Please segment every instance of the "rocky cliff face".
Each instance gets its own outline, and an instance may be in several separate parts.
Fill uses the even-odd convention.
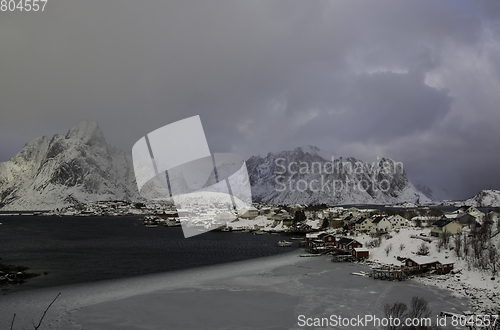
[[[297,148],[291,151],[285,151],[277,153],[270,153],[265,157],[252,157],[247,161],[247,165],[254,201],[275,204],[288,204],[292,203],[311,204],[383,204],[407,202],[414,202],[426,203],[431,201],[427,196],[418,191],[408,179],[402,165],[386,158],[381,159],[377,164],[369,164],[353,158],[333,158],[327,159],[326,153],[318,148],[309,146]]]
[[[2,210],[25,209],[50,209],[75,203],[100,200],[131,199],[138,199],[131,156],[107,144],[97,123],[85,120],[80,122],[64,136],[55,136],[49,140],[45,137],[38,138],[26,144],[24,148],[10,160],[0,164],[0,206]]]

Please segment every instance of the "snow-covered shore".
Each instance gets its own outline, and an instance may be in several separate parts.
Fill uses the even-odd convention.
[[[467,263],[464,259],[457,257],[456,253],[452,250],[442,249],[438,252],[437,239],[429,236],[430,229],[410,227],[412,228],[401,229],[399,233],[395,232],[390,233],[391,239],[383,239],[380,247],[370,249],[370,262],[391,265],[401,265],[397,258],[410,258],[416,255],[420,245],[425,241],[429,248],[429,252],[428,256],[437,260],[454,263],[454,270],[448,274],[442,275],[427,275],[414,277],[413,280],[426,285],[430,285],[450,291],[456,296],[470,299],[472,311],[481,314],[496,312],[497,315],[500,308],[500,278],[488,272],[473,269],[469,269]],[[368,234],[354,238],[365,245],[369,242],[373,240]]]
[[[470,275],[462,274],[452,274],[436,276],[415,277],[415,280],[426,285],[432,285],[442,289],[449,290],[457,296],[470,299],[472,311],[479,315],[494,314],[498,314],[500,307],[500,291],[498,285],[498,281],[490,280],[490,278],[477,273],[472,272]]]

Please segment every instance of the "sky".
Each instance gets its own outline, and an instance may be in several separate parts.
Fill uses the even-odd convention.
[[[469,198],[483,189],[500,189],[500,2],[496,0],[368,1],[337,0],[323,1],[267,0],[263,1],[213,0],[208,1],[48,0],[43,12],[0,11],[0,161],[8,161],[30,140],[45,135],[64,134],[83,118],[97,121],[108,143],[129,153],[138,139],[157,128],[194,115],[200,115],[211,152],[233,152],[247,158],[306,145],[313,145],[344,157],[354,157],[370,163],[384,156],[403,163],[411,182],[431,187],[437,197],[459,199]]]

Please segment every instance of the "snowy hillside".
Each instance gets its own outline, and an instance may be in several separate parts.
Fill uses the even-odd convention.
[[[134,176],[131,156],[107,144],[96,122],[86,121],[80,122],[64,136],[55,135],[50,141],[44,136],[27,143],[19,153],[8,161],[0,164],[0,206],[2,210],[51,209],[81,202],[101,200],[130,199],[137,199],[138,195]]]
[[[379,247],[370,247],[370,261],[387,265],[401,266],[404,259],[419,257],[418,252],[422,243],[428,247],[428,254],[424,257],[430,260],[437,260],[443,263],[454,263],[454,269],[449,275],[421,277],[414,278],[427,285],[434,285],[444,289],[452,290],[457,295],[472,299],[472,305],[475,311],[485,313],[499,310],[500,298],[497,293],[500,286],[500,279],[492,274],[491,270],[482,270],[473,266],[467,261],[467,257],[463,252],[457,257],[456,238],[451,238],[448,247],[439,247],[440,239],[430,236],[430,228],[410,228],[402,229],[398,232],[392,231],[389,239],[383,238]],[[378,240],[368,235],[354,237],[365,246],[369,246],[371,242]],[[491,246],[500,246],[500,235],[496,234],[489,239]],[[461,245],[461,249],[472,249],[469,245]],[[470,250],[468,256],[472,259],[473,254]],[[493,228],[497,228],[497,223],[493,223]],[[470,232],[466,228],[467,238]],[[462,235],[458,239],[463,240]]]
[[[496,190],[483,190],[473,197],[462,202],[462,205],[468,206],[481,207],[500,207],[500,191]]]
[[[247,161],[247,165],[254,201],[275,204],[291,204],[295,203],[308,204],[388,204],[408,202],[417,203],[428,203],[432,201],[415,188],[406,176],[401,164],[386,158],[381,159],[378,164],[369,164],[353,158],[344,159],[332,157],[326,158],[329,154],[316,147],[309,146],[276,153],[270,153],[265,157],[252,157]]]

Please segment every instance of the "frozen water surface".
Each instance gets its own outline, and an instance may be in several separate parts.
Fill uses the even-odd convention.
[[[298,252],[287,254],[227,264],[167,273],[147,275],[115,280],[19,292],[2,297],[0,301],[0,329],[8,328],[13,314],[17,312],[15,329],[30,328],[31,318],[38,320],[47,306],[59,291],[63,293],[50,309],[43,323],[46,328],[57,329],[209,329],[299,329],[297,316],[316,317],[329,317],[333,315],[348,317],[370,314],[383,318],[383,307],[386,303],[403,302],[408,304],[414,295],[428,299],[433,318],[443,310],[459,313],[468,309],[467,300],[455,297],[449,292],[430,286],[424,286],[411,281],[391,282],[350,275],[351,272],[369,269],[363,265],[343,263],[331,263],[328,257],[308,258],[298,258]]]

